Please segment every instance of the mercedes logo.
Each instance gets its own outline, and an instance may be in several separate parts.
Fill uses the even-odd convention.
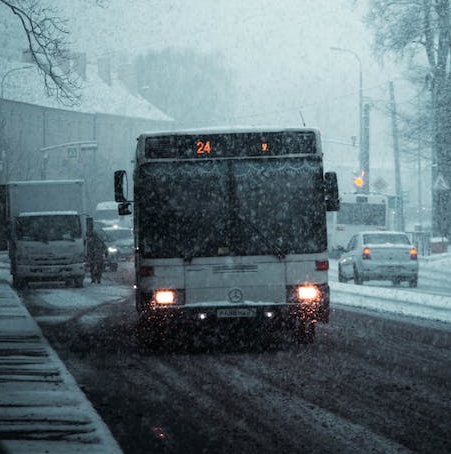
[[[234,288],[230,290],[228,294],[229,300],[233,303],[237,303],[242,301],[243,299],[243,292],[238,288]]]

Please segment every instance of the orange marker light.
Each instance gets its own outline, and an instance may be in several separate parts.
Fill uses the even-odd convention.
[[[266,151],[265,152],[269,150],[268,143],[265,143],[265,142],[261,144],[261,147],[262,151]]]
[[[360,175],[354,176],[354,186],[359,189],[363,188],[365,186],[365,182],[364,177],[365,173],[363,170]]]

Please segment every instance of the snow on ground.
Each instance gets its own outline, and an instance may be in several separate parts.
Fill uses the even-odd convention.
[[[353,287],[351,298],[348,289],[350,284],[331,283],[332,304],[337,304],[375,311],[401,315],[451,323],[451,296],[431,295],[424,292],[414,291],[416,292],[394,288],[378,288],[366,286]]]

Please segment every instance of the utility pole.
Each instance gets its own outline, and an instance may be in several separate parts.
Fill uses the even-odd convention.
[[[363,107],[363,120],[362,141],[361,152],[359,162],[361,170],[365,183],[362,188],[362,192],[368,194],[369,192],[370,179],[369,160],[370,134],[370,105],[366,103]]]
[[[364,119],[363,96],[363,80],[362,61],[357,53],[350,49],[338,47],[333,46],[329,48],[333,51],[344,52],[350,54],[355,58],[358,63],[359,71],[359,97],[358,101],[359,113],[359,160],[360,172],[365,176],[367,169],[361,166],[365,160],[364,139],[365,141],[364,134],[365,136],[364,127]],[[368,184],[365,179],[364,187],[357,191],[364,191],[368,192]]]
[[[403,203],[402,196],[402,187],[400,169],[399,143],[398,140],[397,116],[394,90],[394,85],[392,81],[389,82],[390,102],[390,108],[392,120],[393,153],[394,157],[395,181],[396,202],[397,210],[399,214],[399,222],[398,227],[402,232],[405,229],[404,222]]]

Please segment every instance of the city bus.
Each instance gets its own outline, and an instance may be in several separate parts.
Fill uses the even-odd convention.
[[[395,196],[391,195],[375,193],[342,193],[340,197],[340,206],[339,211],[328,213],[328,233],[329,237],[328,242],[331,257],[338,257],[347,245],[351,237],[358,232],[372,230],[372,231],[399,230],[398,210]]]
[[[137,140],[133,182],[133,202],[127,199],[127,176],[124,170],[115,171],[115,199],[119,204],[119,215],[129,214],[133,203],[135,246],[136,308],[149,342],[160,343],[173,332],[182,331],[193,337],[198,330],[208,329],[217,332],[225,325],[230,333],[234,329],[271,336],[276,333],[288,333],[295,342],[313,342],[316,322],[328,323],[329,317],[328,254],[327,246],[326,210],[337,210],[339,203],[336,172],[324,172],[320,132],[315,129],[208,129],[200,130],[141,134]]]

